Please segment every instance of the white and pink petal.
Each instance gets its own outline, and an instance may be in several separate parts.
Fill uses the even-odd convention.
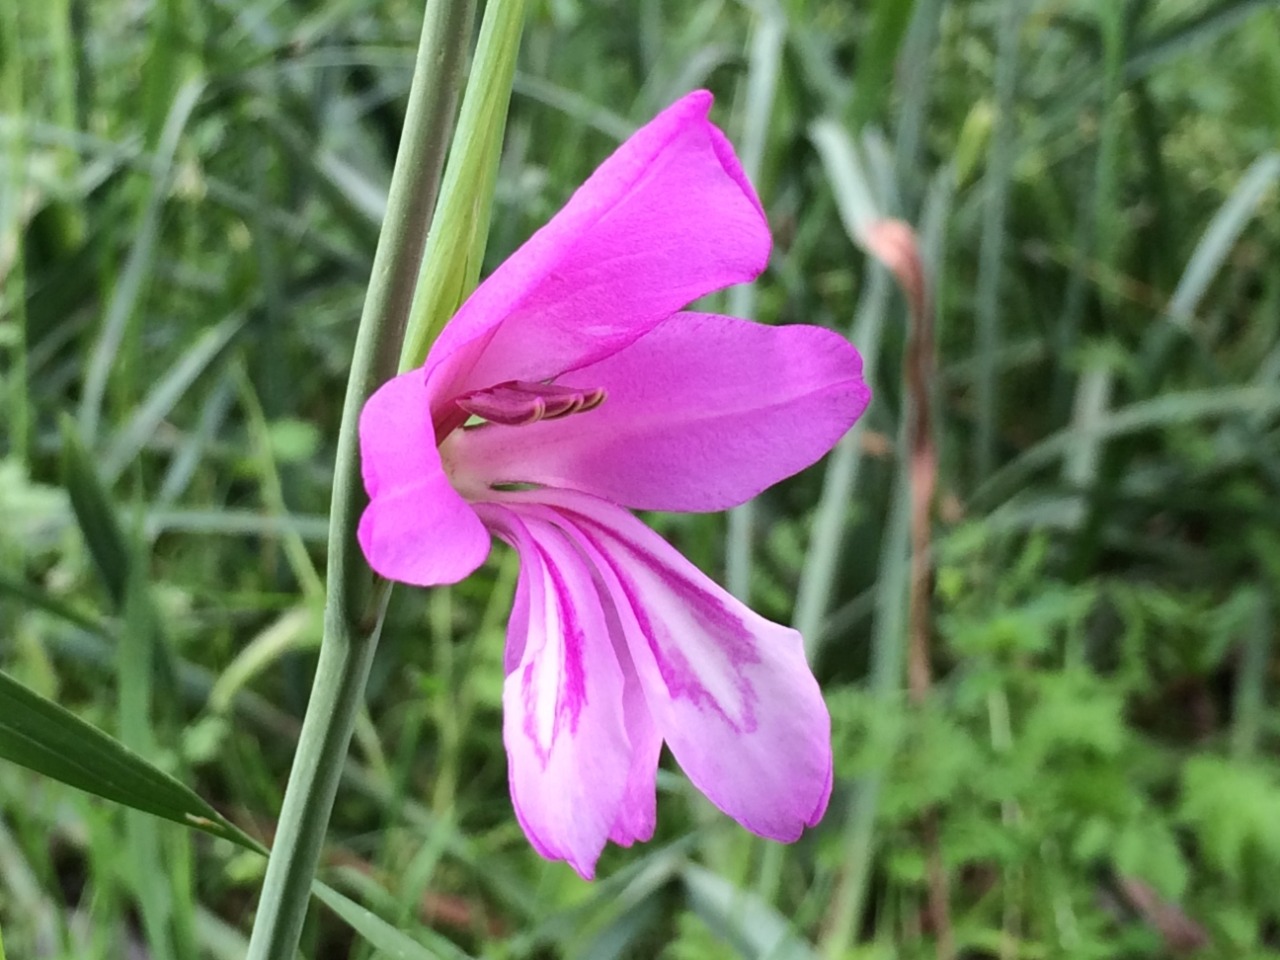
[[[717,586],[659,536],[626,511],[599,499],[571,492],[546,490],[524,495],[562,512],[564,523],[598,571],[598,581],[609,596],[653,720],[689,779],[720,809],[756,834],[782,841],[793,841],[824,814],[832,786],[830,719],[819,688],[807,664],[799,633],[760,617]]]
[[[627,729],[624,674],[609,638],[605,616],[590,571],[557,527],[536,518],[519,516],[498,506],[486,505],[481,509],[492,530],[515,547],[520,555],[522,584],[509,626],[508,649],[520,652],[503,685],[503,723],[512,799],[519,821],[532,844],[545,857],[567,861],[583,878],[592,878],[598,857],[623,813],[629,783],[632,751]]]

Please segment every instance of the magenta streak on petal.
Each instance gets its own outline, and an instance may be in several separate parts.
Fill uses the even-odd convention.
[[[574,599],[565,582],[564,575],[537,537],[530,532],[517,532],[513,523],[508,523],[494,531],[522,554],[522,575],[528,567],[530,579],[541,579],[541,585],[528,584],[530,607],[521,618],[512,620],[512,625],[528,630],[538,611],[558,629],[558,636],[546,639],[546,643],[559,642],[562,646],[557,658],[560,668],[554,678],[555,695],[554,718],[550,731],[539,730],[537,725],[539,684],[548,682],[548,677],[538,674],[534,657],[525,657],[519,680],[525,713],[523,731],[545,768],[551,746],[560,736],[576,734],[586,695],[584,672],[585,639],[581,622],[575,614]],[[531,652],[543,657],[550,655],[545,649]]]
[[[538,383],[516,380],[465,394],[455,400],[456,405],[467,413],[493,423],[510,426],[524,426],[543,420],[551,420],[594,409],[604,402],[606,391],[602,388],[587,388]]]
[[[753,636],[738,617],[733,616],[716,597],[675,573],[670,567],[638,544],[618,536],[617,532],[589,516],[557,506],[549,508],[549,521],[556,524],[572,538],[584,541],[596,558],[596,566],[605,565],[624,594],[631,615],[642,633],[660,671],[663,682],[672,698],[688,700],[700,709],[714,711],[735,731],[748,734],[756,729],[755,705],[756,693],[744,673],[745,668],[760,663]],[[671,643],[664,647],[658,639],[665,631],[652,620],[629,568],[638,563],[676,596],[704,632],[720,641],[717,649],[727,657],[735,678],[737,716],[731,716],[719,699],[707,689],[682,652]],[[630,558],[618,557],[619,548],[631,554]]]
[[[650,617],[633,578],[628,574],[628,564],[589,531],[609,532],[588,518],[579,516],[575,520],[582,524],[583,534],[596,549],[615,575],[636,621],[657,664],[666,688],[673,699],[686,699],[702,710],[711,710],[719,714],[730,727],[740,733],[750,733],[756,728],[755,709],[756,693],[741,670],[745,667],[759,662],[750,635],[739,620],[733,617],[714,599],[674,574],[655,558],[632,543],[615,540],[610,546],[629,550],[633,560],[643,564],[686,604],[688,610],[706,632],[728,641],[725,650],[734,672],[741,713],[736,717],[730,716],[718,698],[708,691],[682,652],[672,646],[665,649],[659,642],[660,628]]]
[[[559,689],[561,694],[557,699],[555,731],[552,736],[558,736],[562,734],[561,721],[567,721],[568,733],[576,733],[580,716],[586,697],[583,668],[585,640],[581,623],[574,613],[573,601],[560,570],[548,558],[547,569],[561,616],[564,649]]]

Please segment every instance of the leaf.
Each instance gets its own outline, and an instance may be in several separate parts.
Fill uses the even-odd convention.
[[[154,386],[123,427],[116,433],[102,459],[101,472],[109,483],[115,480],[130,462],[134,460],[154,435],[156,430],[194,383],[222,353],[243,325],[243,319],[229,317],[205,331]]]
[[[1256,160],[1245,173],[1228,199],[1215,215],[1200,240],[1188,263],[1168,306],[1168,316],[1179,327],[1188,328],[1199,303],[1247,224],[1257,210],[1263,198],[1280,176],[1280,153],[1270,153]]]
[[[426,948],[369,910],[318,880],[312,884],[312,893],[324,903],[374,947],[393,960],[442,960],[443,955]],[[457,948],[448,950],[448,960],[462,960],[468,956]]]
[[[157,768],[102,731],[26,688],[8,675],[0,671],[0,757],[55,780],[119,804],[211,834],[265,856],[265,848],[219,814],[212,806],[175,778]],[[445,955],[429,951],[368,910],[317,880],[313,885],[313,893],[378,950],[397,960],[459,960],[467,955],[451,950]]]
[[[73,511],[84,536],[92,558],[117,610],[123,609],[128,593],[129,572],[132,565],[132,551],[99,479],[89,454],[81,440],[73,420],[67,415],[60,420],[63,481],[69,495]]]
[[[1264,862],[1270,876],[1280,863],[1280,819],[1276,815],[1276,799],[1280,786],[1274,771],[1260,764],[1246,764],[1201,754],[1188,760],[1182,770],[1182,793],[1178,818],[1191,827],[1208,861],[1230,879],[1242,880],[1252,863]]]
[[[265,852],[263,847],[220,815],[213,807],[175,778],[157,768],[107,734],[53,702],[34,693],[7,674],[0,672],[0,757],[81,790],[135,809],[201,830],[257,852]]]
[[[755,894],[744,891],[708,870],[689,864],[684,867],[681,874],[692,908],[713,930],[727,938],[748,960],[816,960],[817,954],[810,945],[794,933],[788,920]]]

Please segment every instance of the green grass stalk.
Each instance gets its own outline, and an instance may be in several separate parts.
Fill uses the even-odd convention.
[[[759,181],[777,86],[779,69],[785,35],[785,21],[772,9],[760,13],[756,20],[750,44],[749,65],[741,132],[741,160],[746,176],[754,182]],[[731,593],[746,603],[749,599],[756,506],[749,501],[729,513],[726,547],[726,585]],[[727,295],[727,311],[732,316],[753,319],[756,311],[756,288],[754,284],[743,284],[733,288]]]
[[[355,533],[363,498],[359,472],[358,417],[365,401],[380,382],[395,371],[420,260],[439,187],[474,14],[473,0],[435,0],[427,5],[402,137],[389,192],[388,211],[378,245],[354,351],[338,441],[330,521],[329,592],[320,657],[248,951],[248,960],[275,960],[292,957],[297,949],[322,845],[381,626],[387,590],[371,602],[370,574],[359,553]]]
[[[407,317],[407,329],[401,339],[400,369],[407,369],[423,363],[432,342],[469,293],[479,277],[487,239],[490,214],[525,11],[525,0],[503,0],[486,5],[471,73],[486,82],[469,85],[462,104],[440,198],[433,220],[435,225],[421,258],[417,287]]]
[[[0,331],[8,342],[0,345],[9,355],[6,396],[9,414],[9,455],[25,466],[28,459],[33,415],[30,405],[24,250],[27,151],[25,130],[18,125],[6,139],[0,186],[0,317],[7,318],[0,326]],[[20,116],[25,103],[20,38],[20,13],[16,0],[0,5],[0,111]]]
[[[985,193],[977,284],[976,349],[979,372],[977,379],[977,428],[974,439],[974,466],[978,480],[986,479],[994,467],[996,459],[996,435],[999,416],[999,378],[998,359],[1002,337],[1001,291],[1003,278],[1007,202],[1012,178],[1016,139],[1015,110],[1017,85],[1019,41],[1022,24],[1029,5],[1025,0],[1006,0],[999,30],[995,85],[996,105],[995,127],[984,184]]]

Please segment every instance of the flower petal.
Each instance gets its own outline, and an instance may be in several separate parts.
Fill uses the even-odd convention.
[[[531,843],[545,857],[565,860],[587,880],[593,877],[595,864],[622,810],[628,783],[631,753],[624,716],[624,675],[611,643],[600,599],[588,569],[561,532],[546,522],[489,505],[482,507],[487,523],[519,551],[525,585],[509,625],[508,647],[521,649],[520,659],[503,683],[504,739],[508,755],[511,794],[517,816]]]
[[[609,835],[610,840],[622,846],[651,839],[656,825],[656,775],[663,739],[650,712],[641,682],[635,672],[620,625],[615,619],[611,626],[611,635],[615,634],[615,648],[625,676],[623,710],[630,748],[630,763],[623,795]],[[606,616],[615,614],[610,605],[606,610]]]
[[[534,498],[566,515],[566,530],[580,531],[579,548],[590,558],[612,600],[653,719],[689,778],[714,804],[754,833],[789,842],[822,819],[832,785],[830,720],[818,686],[805,660],[800,634],[758,616],[705,577],[665,541],[629,513],[595,498],[563,490],[509,495]]]
[[[447,326],[431,350],[426,366],[436,402],[512,380],[541,381],[612,354],[700,296],[755,277],[767,263],[771,240],[762,209],[726,139],[707,119],[712,96],[700,90],[681,99],[628,139],[575,193],[563,209],[479,286]]]
[[[490,537],[475,512],[454,489],[442,467],[431,421],[425,378],[419,369],[391,379],[375,392],[361,412],[359,431],[364,484],[371,499],[359,522],[358,539],[369,565],[380,575],[393,580],[423,586],[458,582],[484,562],[490,548]]]
[[[772,327],[724,316],[681,312],[632,344],[603,360],[565,375],[556,386],[582,389],[603,388],[607,398],[595,409],[563,418],[514,427],[493,423],[457,436],[457,468],[481,485],[497,482],[529,482],[587,492],[635,509],[718,511],[736,505],[815,462],[833,446],[865,409],[871,393],[861,377],[862,360],[854,347],[839,333],[812,326]]]

